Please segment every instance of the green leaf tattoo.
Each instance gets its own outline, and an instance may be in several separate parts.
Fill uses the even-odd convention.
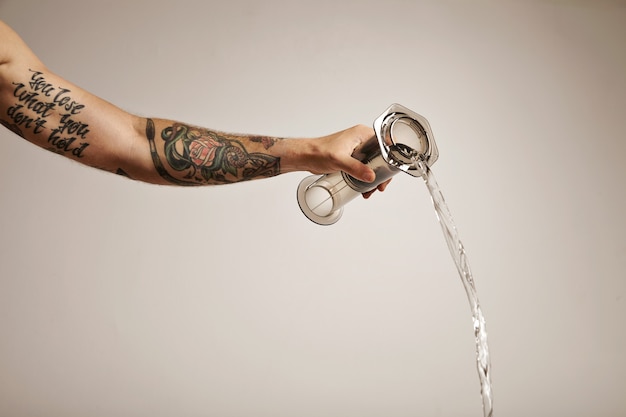
[[[181,179],[174,178],[163,165],[156,151],[156,146],[154,142],[154,123],[148,118],[146,132],[150,145],[153,161],[159,174],[168,181],[180,185],[189,185],[227,183],[253,179],[259,177],[270,177],[279,174],[279,158],[263,153],[249,153],[241,142],[210,130],[177,123],[162,130],[161,137],[164,142],[164,154],[170,169],[184,174]]]

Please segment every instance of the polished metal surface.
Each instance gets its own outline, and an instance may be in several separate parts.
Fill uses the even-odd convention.
[[[421,176],[421,171],[414,166],[413,159],[419,157],[430,167],[438,158],[438,152],[429,123],[424,117],[399,104],[393,104],[374,121],[374,127],[382,156],[387,163],[413,176]]]

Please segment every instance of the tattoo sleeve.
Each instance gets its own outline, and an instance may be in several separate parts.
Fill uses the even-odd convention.
[[[152,159],[156,170],[161,177],[172,184],[181,185],[223,184],[263,177],[269,177],[279,174],[280,169],[279,158],[266,153],[254,152],[249,152],[241,141],[234,137],[202,128],[194,127],[179,123],[174,123],[161,130],[159,140],[157,145],[155,124],[152,119],[147,119],[146,136],[149,143]],[[269,149],[274,143],[275,139],[267,137],[249,137],[248,141],[262,144],[264,149]],[[163,161],[160,155],[164,157]]]
[[[130,161],[127,166],[118,166],[117,155],[122,154],[127,134],[141,140],[135,136],[136,130],[124,130],[115,128],[128,121],[127,114],[97,100],[71,84],[59,85],[62,81],[59,77],[32,69],[24,69],[23,75],[19,75],[2,92],[0,111],[0,124],[26,139],[46,149],[82,162],[88,165],[126,176],[131,172],[136,178],[135,161]],[[223,184],[278,175],[280,171],[280,158],[268,151],[279,139],[262,136],[237,136],[166,120],[147,119],[145,132],[153,165],[159,177],[169,183],[184,186]],[[151,169],[146,178],[158,179]]]

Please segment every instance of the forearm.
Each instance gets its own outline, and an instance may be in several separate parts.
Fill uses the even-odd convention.
[[[270,177],[288,172],[307,171],[317,174],[327,173],[343,170],[364,181],[372,181],[375,175],[371,169],[350,156],[355,146],[371,137],[373,133],[370,127],[359,125],[324,137],[310,138],[283,138],[267,136],[233,134],[164,119],[136,118],[133,124],[140,138],[124,160],[120,160],[120,167],[116,172],[149,183],[189,186],[224,184]]]
[[[197,185],[227,183],[275,175],[281,172],[281,155],[274,155],[274,151],[283,149],[278,138],[229,135],[176,122],[157,119],[144,119],[130,114],[59,77],[46,68],[9,28],[3,27],[5,38],[12,37],[8,45],[14,47],[0,63],[0,122],[14,133],[43,148],[87,165],[148,182],[184,185]]]
[[[129,176],[148,182],[181,185],[201,185],[224,184],[274,176],[282,173],[305,169],[305,162],[314,149],[311,139],[289,139],[265,136],[231,134],[169,120],[146,118],[141,120],[145,125],[144,130],[145,144],[136,149],[137,154],[131,156],[126,163]],[[137,166],[137,161],[143,160],[141,153],[149,153],[152,166]]]

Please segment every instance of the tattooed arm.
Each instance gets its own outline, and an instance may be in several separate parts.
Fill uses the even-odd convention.
[[[288,172],[305,170],[315,173],[324,173],[342,170],[364,181],[374,180],[374,171],[350,156],[355,146],[373,136],[373,130],[365,126],[357,126],[322,138],[292,139],[227,134],[168,120],[144,118],[130,114],[54,74],[42,63],[12,29],[0,21],[0,122],[13,132],[36,145],[87,165],[100,168],[139,180],[156,184],[197,185],[221,184],[272,176]]]

